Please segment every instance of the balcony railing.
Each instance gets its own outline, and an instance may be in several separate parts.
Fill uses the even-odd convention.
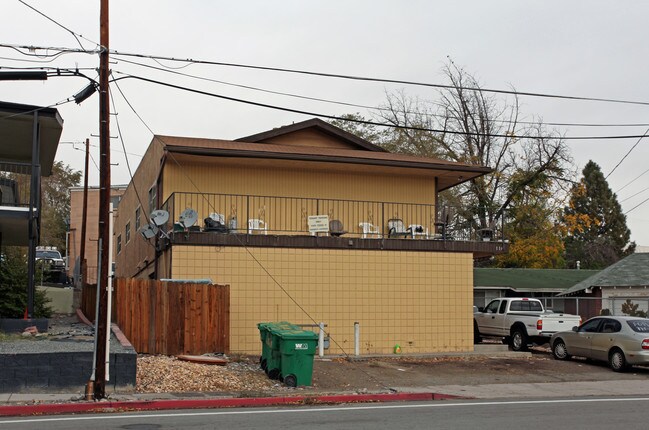
[[[169,223],[163,227],[169,231],[184,231],[178,222],[181,213],[190,207],[198,213],[198,222],[189,230],[198,231],[207,231],[204,219],[210,217],[220,221],[220,228],[211,230],[228,233],[275,235],[313,235],[309,227],[309,217],[325,215],[330,224],[330,231],[324,235],[378,239],[383,238],[424,239],[454,241],[503,241],[503,225],[486,229],[478,227],[479,223],[461,216],[462,211],[447,207],[440,208],[433,205],[406,203],[264,196],[175,192],[161,206],[170,213]]]
[[[29,207],[31,191],[31,165],[24,163],[18,163],[0,162],[0,206],[23,207]]]

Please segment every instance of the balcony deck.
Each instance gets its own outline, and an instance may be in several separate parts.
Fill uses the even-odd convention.
[[[290,235],[265,235],[241,233],[187,232],[170,233],[168,240],[163,240],[163,247],[171,245],[218,246],[274,247],[289,248],[349,249],[356,250],[379,250],[433,252],[469,252],[474,254],[474,258],[481,258],[508,252],[509,243],[501,241],[463,241],[432,239],[389,238],[366,238],[347,236],[336,237],[332,236]]]
[[[434,205],[392,202],[359,201],[265,196],[182,193],[173,193],[161,207],[170,213],[170,222],[162,228],[168,232],[168,237],[159,244],[164,248],[173,245],[230,246],[343,249],[441,252],[470,252],[477,258],[506,253],[510,244],[502,237],[503,226],[487,231],[476,228],[477,223],[464,219],[457,215],[460,211],[438,208]],[[328,230],[327,221],[338,221],[342,231],[326,231],[317,233],[310,231],[309,221],[314,215],[325,218],[324,229]],[[190,207],[197,211],[199,222],[190,229],[179,229],[177,222],[181,212]],[[209,231],[202,221],[211,215],[221,221],[219,231]],[[395,221],[399,223],[395,232]]]

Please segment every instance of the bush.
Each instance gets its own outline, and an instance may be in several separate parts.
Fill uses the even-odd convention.
[[[0,317],[5,318],[23,318],[27,305],[27,264],[26,249],[19,247],[5,247],[0,258]],[[52,313],[52,309],[49,305],[50,300],[46,296],[44,292],[36,290],[34,300],[34,317],[39,318],[46,318],[50,317]]]

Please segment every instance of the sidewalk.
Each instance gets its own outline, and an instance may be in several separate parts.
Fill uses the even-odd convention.
[[[317,359],[314,368],[314,386],[292,389],[279,385],[270,390],[252,392],[234,391],[167,393],[113,393],[106,399],[99,402],[85,401],[81,392],[53,393],[0,393],[0,416],[44,414],[111,412],[118,410],[150,410],[265,406],[403,401],[427,401],[468,398],[481,399],[563,398],[589,396],[649,396],[649,368],[638,368],[626,373],[614,373],[606,366],[578,360],[564,361],[553,360],[549,354],[541,352],[525,353],[513,353],[498,345],[485,345],[478,353],[413,356],[366,356],[345,360],[333,358]]]

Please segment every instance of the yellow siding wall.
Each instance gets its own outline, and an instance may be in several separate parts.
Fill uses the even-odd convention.
[[[427,204],[435,204],[435,180],[430,177],[372,173],[355,171],[355,165],[347,165],[344,171],[327,170],[323,163],[295,163],[290,167],[280,169],[267,166],[246,166],[246,161],[234,160],[211,158],[209,162],[187,161],[187,157],[173,156],[178,162],[167,162],[164,170],[163,201],[167,199],[172,192],[193,192],[292,197],[307,197],[327,199],[342,199],[387,202],[401,202]]]
[[[331,338],[329,353],[354,353],[353,323],[359,321],[361,333],[361,354],[378,353],[391,353],[396,343],[407,353],[472,351],[473,347],[471,308],[473,279],[471,254],[443,253],[269,248],[173,246],[172,252],[172,277],[178,279],[211,278],[214,282],[231,285],[231,348],[233,352],[260,353],[260,343],[257,322],[286,320],[299,324],[311,324],[312,320],[326,322]],[[248,251],[266,268],[279,285],[253,260]]]

